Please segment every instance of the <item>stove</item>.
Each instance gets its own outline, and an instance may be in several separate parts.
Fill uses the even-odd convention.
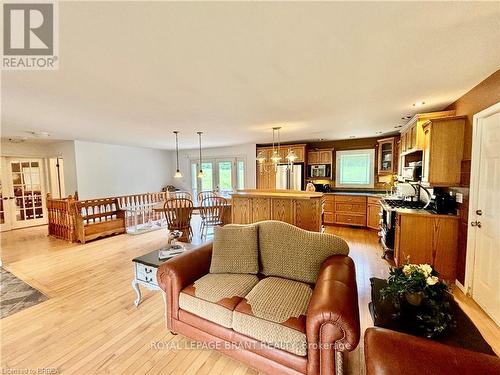
[[[384,202],[392,209],[422,209],[425,205],[425,203],[418,201],[410,201],[399,199],[385,199]]]

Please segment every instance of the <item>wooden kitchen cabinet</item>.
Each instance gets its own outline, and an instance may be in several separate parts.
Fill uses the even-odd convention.
[[[321,232],[322,228],[322,222],[321,217],[323,205],[323,194],[297,191],[292,192],[274,191],[260,191],[255,189],[239,190],[232,195],[232,223],[237,224],[247,224],[257,222],[264,220],[278,220],[286,222],[306,230]]]
[[[387,138],[378,140],[378,175],[384,175],[393,174],[395,170],[395,137],[390,137],[392,138]]]
[[[408,258],[410,263],[428,263],[439,273],[439,277],[450,281],[454,281],[456,277],[456,265],[458,246],[458,235],[459,217],[448,215],[436,215],[428,213],[422,215],[410,213],[397,213],[396,220],[394,255],[394,260],[397,267],[401,266],[405,264]]]
[[[328,194],[324,196],[323,217],[323,223],[326,224],[334,224],[335,220],[335,196],[333,195],[328,195]]]
[[[423,124],[430,119],[441,118],[452,116],[455,114],[455,111],[442,111],[438,112],[433,112],[427,113],[417,114],[400,130],[401,136],[401,153],[410,153],[423,150],[424,141]]]
[[[461,164],[463,153],[465,125],[466,116],[454,116],[456,117],[437,118],[427,121],[423,126],[423,144],[422,167],[422,183],[427,186],[441,186],[446,187],[459,185],[461,180]]]
[[[319,149],[317,150],[312,150],[308,151],[308,164],[332,164],[333,158],[333,149]]]
[[[320,164],[331,164],[332,162],[332,150],[319,150],[319,156]]]
[[[319,155],[319,151],[308,151],[308,159],[307,157],[308,164],[319,164],[319,159],[320,161]]]
[[[379,230],[380,222],[380,213],[381,209],[380,204],[380,198],[376,197],[368,197],[367,203],[367,227],[371,229]]]
[[[367,196],[347,195],[335,195],[334,220],[334,224],[340,224],[358,226],[366,226],[367,208]]]

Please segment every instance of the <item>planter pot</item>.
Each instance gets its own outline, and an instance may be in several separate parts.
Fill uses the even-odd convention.
[[[405,293],[405,296],[408,303],[414,306],[420,306],[424,297],[424,295],[422,292],[410,293],[406,292],[408,293]]]

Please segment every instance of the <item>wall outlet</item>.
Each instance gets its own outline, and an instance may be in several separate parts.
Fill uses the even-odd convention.
[[[456,193],[455,199],[457,203],[463,203],[463,194],[461,193]]]

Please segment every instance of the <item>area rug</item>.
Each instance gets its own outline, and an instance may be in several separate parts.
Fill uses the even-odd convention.
[[[46,296],[38,290],[33,288],[29,285],[18,278],[11,273],[3,269],[3,266],[1,269],[1,282],[0,305],[0,319],[2,319],[17,312],[47,300]]]

